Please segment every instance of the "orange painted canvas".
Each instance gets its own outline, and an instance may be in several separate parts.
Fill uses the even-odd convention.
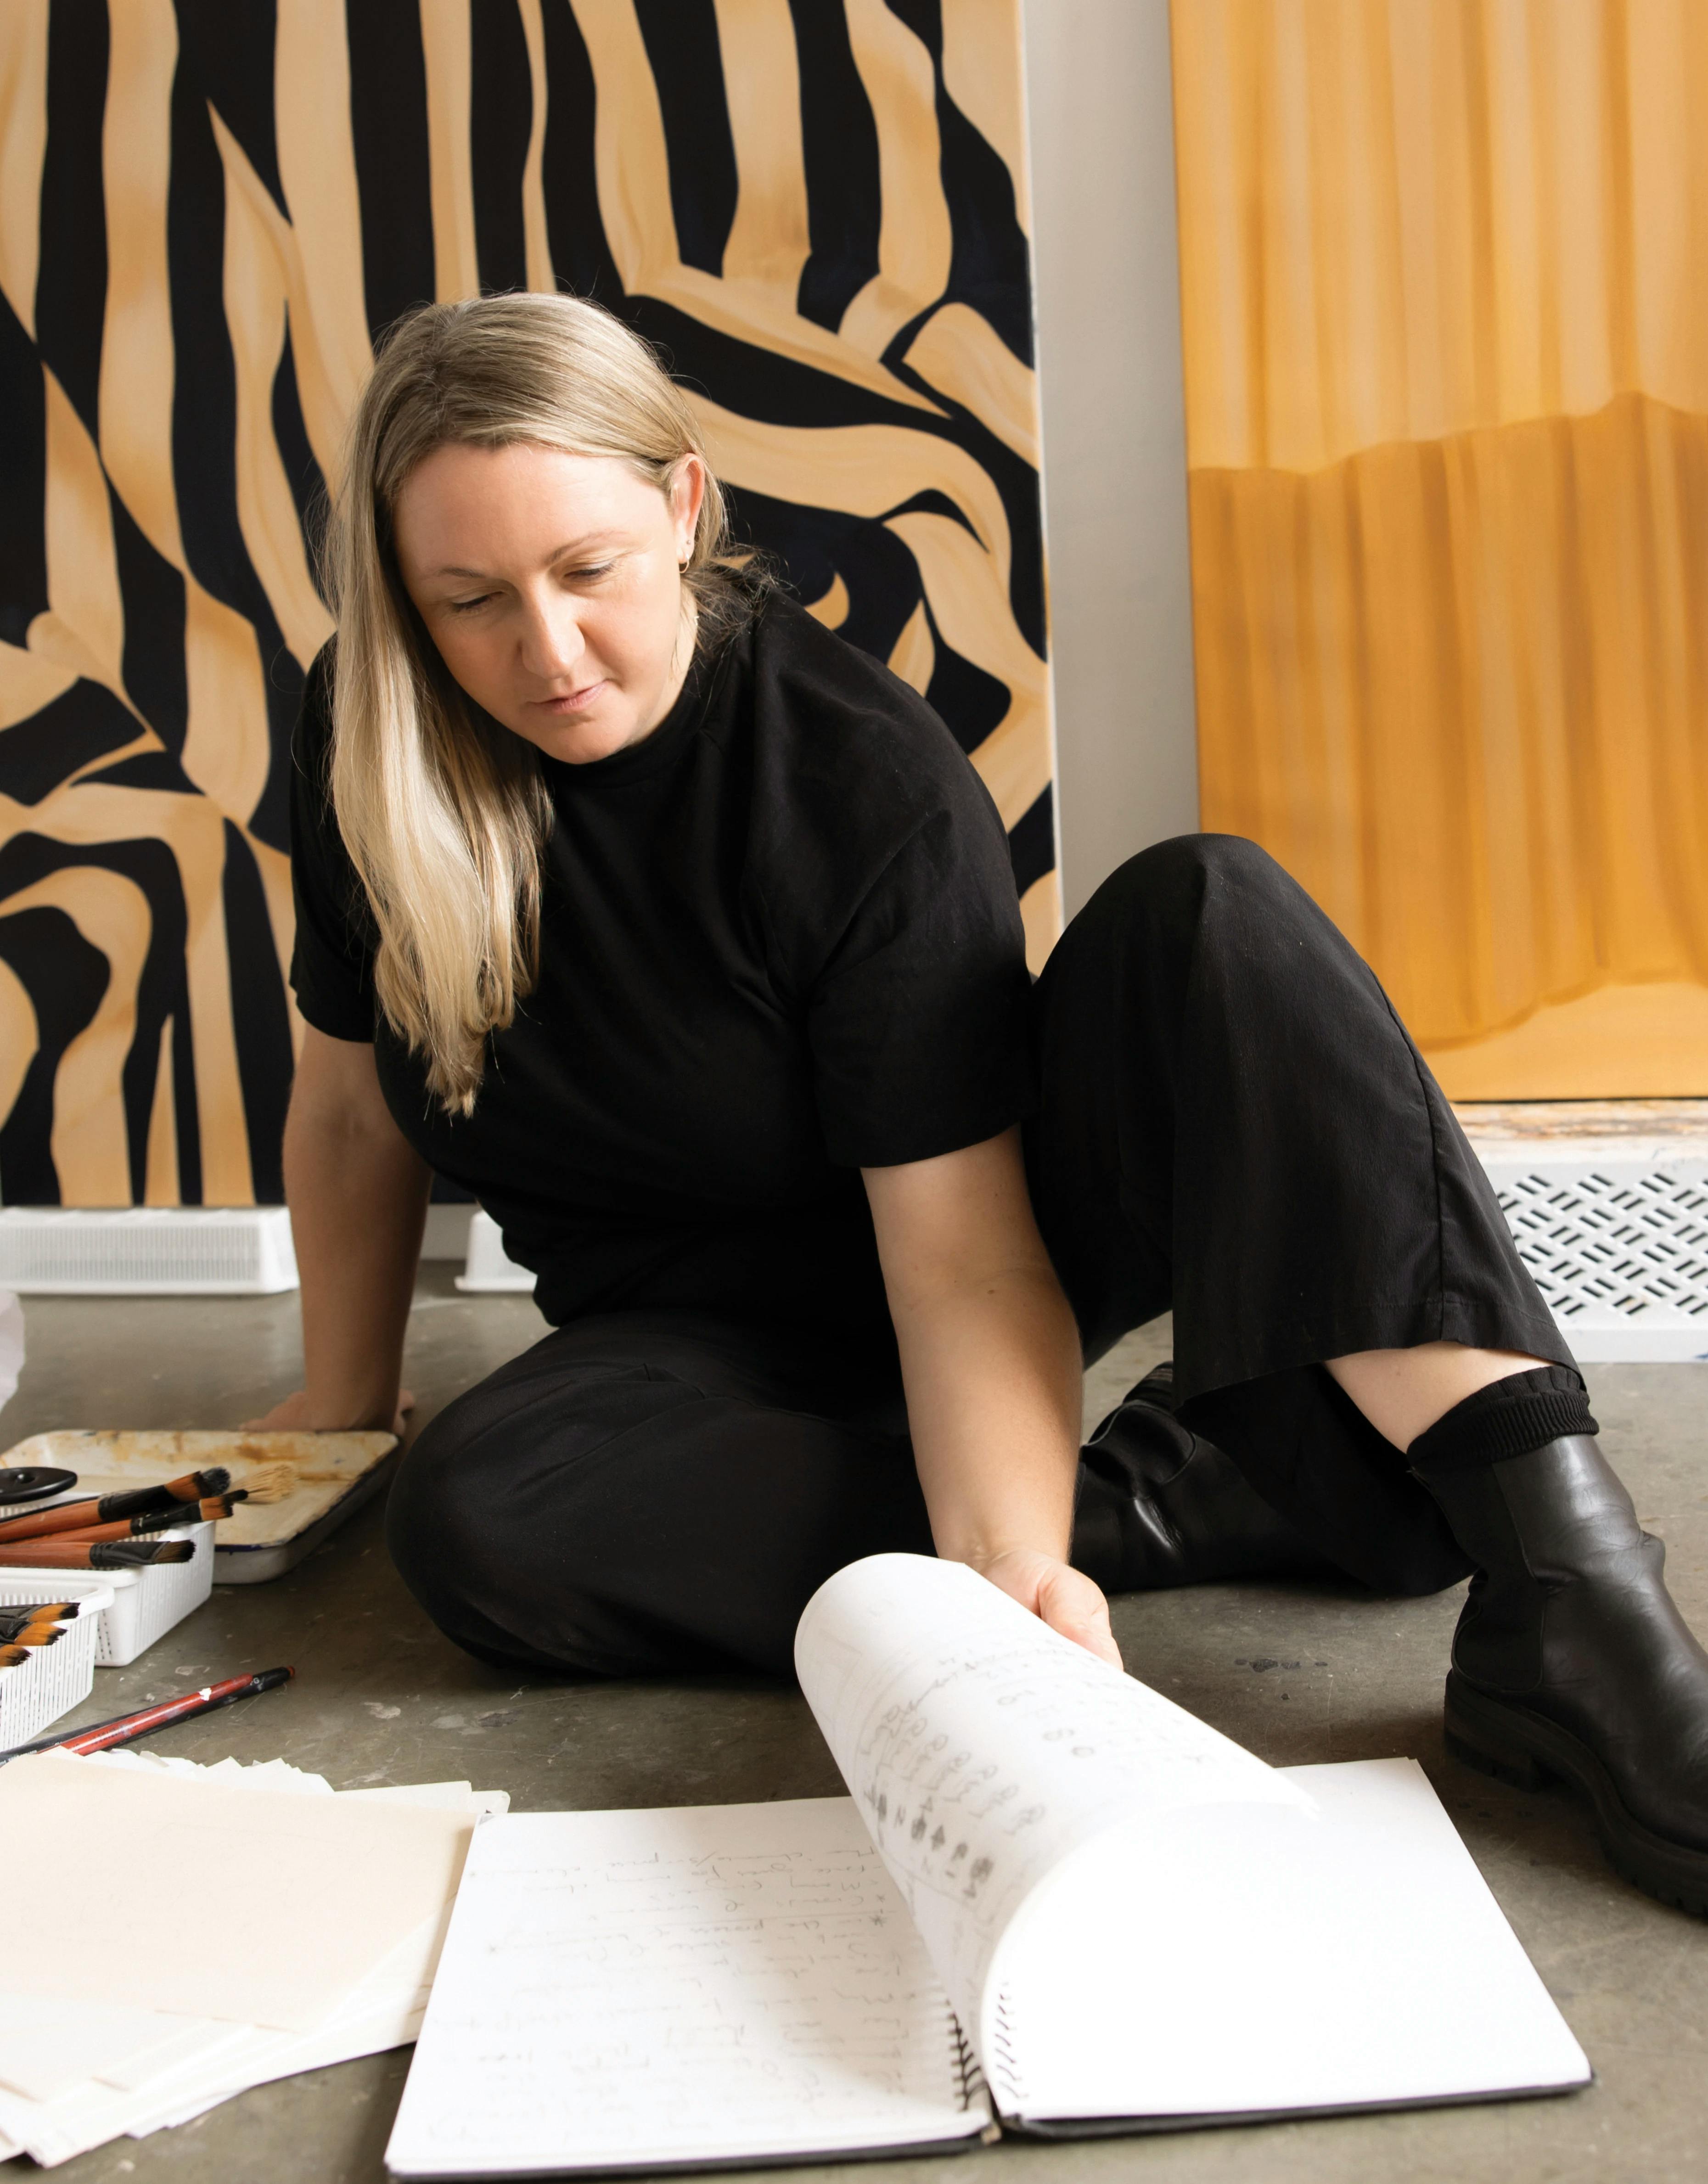
[[[1204,823],[1260,839],[1309,889],[1372,961],[1451,1095],[1478,1100],[1708,1093],[1708,14],[1694,0],[1476,0],[1451,7],[1381,0],[1175,0],[1173,25],[1201,775]]]

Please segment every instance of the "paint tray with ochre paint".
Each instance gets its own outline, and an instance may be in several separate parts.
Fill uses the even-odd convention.
[[[383,1432],[243,1432],[233,1430],[67,1430],[34,1435],[0,1457],[0,1465],[59,1467],[75,1474],[77,1498],[165,1482],[194,1470],[224,1465],[235,1489],[266,1473],[276,1498],[244,1502],[215,1526],[214,1582],[219,1584],[259,1582],[280,1575],[303,1558],[379,1490],[389,1475],[397,1437]]]

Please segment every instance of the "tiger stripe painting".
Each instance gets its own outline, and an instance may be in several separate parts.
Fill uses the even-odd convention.
[[[656,343],[694,403],[744,538],[771,554],[812,610],[928,695],[989,785],[1007,827],[1035,968],[1059,928],[1018,0],[12,0],[0,51],[0,1201],[87,1206],[276,1203],[296,1022],[283,978],[292,941],[284,768],[304,671],[332,628],[314,568],[315,509],[336,482],[340,435],[384,329],[415,303],[527,287],[593,295]]]

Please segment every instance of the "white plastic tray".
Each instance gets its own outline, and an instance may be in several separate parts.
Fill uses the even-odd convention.
[[[483,1209],[476,1209],[470,1221],[464,1273],[455,1278],[455,1285],[459,1291],[479,1293],[533,1292],[537,1275],[508,1257],[498,1224]]]
[[[193,1540],[195,1552],[193,1559],[185,1563],[151,1565],[127,1570],[87,1572],[0,1568],[0,1606],[27,1599],[83,1598],[87,1591],[102,1591],[106,1602],[98,1618],[93,1664],[102,1667],[127,1666],[170,1629],[209,1598],[214,1578],[214,1525],[204,1521],[150,1537]],[[25,1579],[36,1590],[14,1593],[8,1589],[13,1578]],[[65,1649],[64,1641],[47,1651],[56,1654]]]
[[[91,1694],[100,1626],[114,1596],[103,1574],[0,1569],[0,1605],[13,1606],[59,1600],[76,1600],[79,1614],[62,1626],[65,1634],[56,1644],[36,1650],[31,1659],[14,1669],[0,1671],[0,1751],[10,1751],[36,1738]]]

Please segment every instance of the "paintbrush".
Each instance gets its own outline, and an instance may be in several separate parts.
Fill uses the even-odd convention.
[[[109,1541],[69,1540],[52,1538],[0,1546],[0,1567],[97,1570],[128,1568],[190,1561],[195,1553],[195,1541],[128,1539]]]
[[[86,1542],[142,1536],[201,1522],[217,1522],[230,1515],[235,1502],[245,1498],[241,1489],[170,1511],[159,1511],[103,1524],[79,1524],[44,1536]]]
[[[0,1765],[24,1754],[58,1749],[82,1754],[128,1742],[171,1724],[282,1685],[294,1679],[294,1669],[282,1667],[228,1680],[102,1724],[47,1736],[0,1755]]]
[[[226,1492],[231,1484],[229,1469],[215,1466],[160,1485],[59,1503],[0,1521],[0,1544],[151,1513],[176,1511]]]
[[[271,1504],[284,1499],[297,1490],[300,1483],[293,1465],[283,1460],[258,1466],[242,1478],[243,1490],[251,1502],[262,1505]]]
[[[76,1602],[61,1602],[0,1609],[0,1641],[8,1641],[27,1627],[53,1625],[75,1618],[79,1609]]]

